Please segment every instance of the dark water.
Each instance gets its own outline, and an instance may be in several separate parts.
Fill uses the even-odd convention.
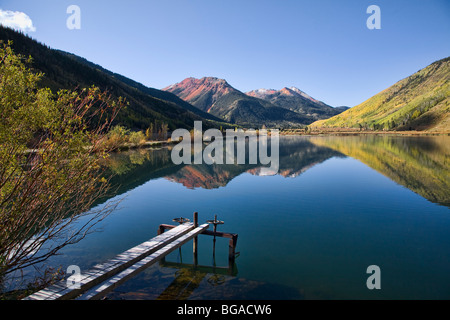
[[[180,216],[191,218],[194,211],[199,211],[200,223],[213,218],[215,214],[226,223],[217,230],[239,234],[235,265],[228,268],[228,240],[218,238],[214,261],[212,250],[212,237],[199,236],[199,268],[192,268],[192,242],[167,257],[165,263],[150,267],[109,294],[108,299],[450,299],[450,136],[420,137],[355,136],[351,137],[280,137],[280,169],[278,175],[261,176],[257,165],[208,165],[176,166],[171,161],[169,149],[132,151],[115,155],[108,164],[116,175],[112,182],[120,186],[117,197],[125,197],[120,208],[100,224],[101,230],[92,234],[78,244],[66,248],[61,256],[50,259],[49,264],[66,266],[76,264],[85,270],[155,236],[158,226]],[[368,290],[366,268],[375,264],[381,269],[381,290]]]

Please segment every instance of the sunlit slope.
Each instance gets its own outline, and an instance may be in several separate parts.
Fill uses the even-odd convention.
[[[328,147],[354,158],[364,163],[397,183],[406,187],[430,201],[450,207],[450,148],[449,137],[445,136],[421,137],[407,137],[409,138],[390,136],[359,136],[337,137],[312,137],[310,141],[319,146]]]
[[[450,131],[450,107],[449,103],[450,89],[450,57],[434,62],[434,63],[397,83],[362,103],[344,112],[329,119],[315,122],[311,126],[317,128],[356,128],[378,130],[407,130]]]

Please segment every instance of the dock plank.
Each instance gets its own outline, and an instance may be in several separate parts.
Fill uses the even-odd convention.
[[[164,257],[187,242],[200,234],[208,228],[210,224],[203,224],[182,236],[171,242],[162,248],[141,260],[114,276],[92,288],[76,299],[79,300],[93,300],[102,298],[107,293],[111,291],[118,286],[146,268],[159,261]]]
[[[81,273],[80,289],[74,289],[68,288],[66,280],[61,281],[56,284],[35,293],[22,300],[57,300],[72,299],[78,296],[87,290],[124,270],[157,251],[186,234],[195,229],[193,223],[187,223],[176,227],[120,254],[104,263],[95,266],[85,273]]]

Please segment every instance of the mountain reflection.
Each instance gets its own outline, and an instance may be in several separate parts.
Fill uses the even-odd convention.
[[[172,181],[181,183],[188,188],[198,188],[211,189],[225,186],[234,178],[245,172],[255,175],[266,175],[267,173],[264,166],[258,165],[239,165],[235,164],[211,165],[201,164],[203,165],[193,165],[185,166],[175,173],[166,177],[168,179]],[[296,177],[311,167],[328,159],[334,156],[342,156],[342,154],[329,148],[315,145],[308,141],[308,139],[295,137],[287,137],[280,140],[280,166],[278,174],[287,177]]]
[[[118,187],[117,193],[121,194],[150,180],[160,178],[165,178],[171,181],[183,184],[187,188],[193,189],[197,188],[212,189],[226,186],[234,178],[244,173],[249,173],[255,175],[266,175],[265,166],[258,165],[218,164],[210,165],[205,164],[195,165],[173,165],[170,155],[171,148],[162,148],[160,149],[145,149],[122,152],[113,155],[107,161],[108,170],[113,176],[111,183]],[[295,137],[282,137],[280,141],[280,165],[278,174],[285,177],[296,177],[313,166],[332,157],[344,157],[341,153],[330,148],[313,144],[307,138]]]
[[[313,137],[309,140],[318,146],[331,148],[346,155],[354,158],[362,162],[399,184],[404,186],[432,202],[450,207],[450,136],[410,136],[406,137],[400,136],[326,136],[324,137]]]
[[[406,187],[430,201],[450,207],[450,175],[449,171],[450,155],[450,137],[446,136],[424,137],[380,136],[351,136],[291,137],[280,137],[280,164],[278,175],[288,178],[296,177],[315,165],[323,162],[332,157],[343,157],[350,156],[364,163],[397,183]],[[118,153],[110,157],[107,162],[109,172],[113,175],[112,184],[118,186],[117,194],[122,194],[150,180],[162,178],[181,184],[187,188],[193,189],[197,188],[210,189],[224,187],[236,177],[244,173],[249,173],[255,175],[262,175],[266,174],[262,165],[242,165],[234,164],[212,165],[203,164],[199,165],[176,165],[171,161],[170,148],[137,150]]]

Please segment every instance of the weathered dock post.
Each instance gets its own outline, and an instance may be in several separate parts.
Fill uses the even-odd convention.
[[[214,237],[213,242],[213,264],[215,267],[215,243],[217,237],[228,238],[229,240],[229,252],[228,257],[230,274],[234,273],[233,269],[236,256],[240,253],[236,253],[237,242],[238,238],[238,234],[217,231],[217,226],[220,224],[224,224],[224,221],[219,221],[216,214],[213,220],[206,220],[207,223],[214,226],[213,230],[203,230],[200,234],[206,235]],[[197,235],[192,239],[194,240],[193,247],[193,265],[198,267],[198,244]],[[158,234],[163,233],[167,229],[171,229],[175,226],[169,225],[164,224],[159,226]],[[198,225],[198,213],[194,211],[194,221],[191,225]],[[189,221],[189,219],[183,218],[178,218],[173,220],[179,222],[183,222]]]
[[[207,220],[208,225],[209,224],[213,224],[213,262],[215,266],[215,249],[217,230],[217,225],[222,224],[224,224],[224,221],[220,221],[217,219],[217,215],[215,215],[214,218],[214,220]]]
[[[198,262],[198,238],[197,236],[193,238],[193,262],[194,266],[197,266]],[[194,218],[193,220],[194,228],[197,228],[198,226],[198,212],[194,212]]]

